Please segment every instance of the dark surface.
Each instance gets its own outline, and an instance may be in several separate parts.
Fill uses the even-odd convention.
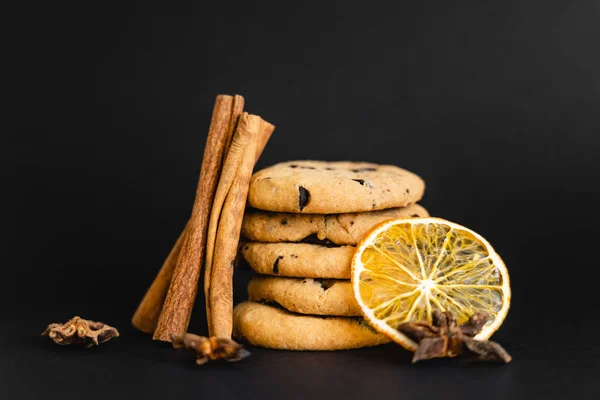
[[[539,398],[595,398],[600,391],[600,347],[597,340],[598,192],[600,133],[600,9],[595,2],[454,2],[436,1],[384,7],[371,2],[354,5],[344,2],[309,5],[281,2],[270,7],[247,3],[177,9],[144,5],[83,10],[80,2],[2,12],[4,46],[2,79],[6,119],[0,150],[4,236],[0,300],[0,397],[5,398],[240,398]],[[411,366],[409,353],[396,346],[332,353],[295,353],[252,349],[253,357],[235,365],[218,364],[195,368],[191,356],[154,342],[130,327],[129,319],[190,214],[214,97],[219,93],[241,93],[247,98],[247,109],[278,125],[258,167],[289,159],[361,160],[396,164],[419,173],[428,184],[423,204],[434,214],[465,225],[485,236],[503,257],[511,273],[513,304],[504,324],[494,337],[511,352],[515,361],[506,366],[443,360]],[[122,336],[93,350],[62,348],[38,336],[49,322],[65,321],[76,314],[117,326]],[[202,311],[194,313],[191,331],[205,333]],[[243,298],[246,273],[237,274],[237,298]]]

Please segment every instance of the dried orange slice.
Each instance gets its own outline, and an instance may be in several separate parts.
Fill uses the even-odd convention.
[[[481,340],[488,339],[502,323],[509,309],[511,294],[507,269],[502,260],[485,239],[471,230],[452,222],[436,218],[412,218],[387,221],[378,225],[367,234],[358,245],[352,261],[352,282],[354,295],[365,317],[373,327],[408,349],[414,350],[418,345],[396,329],[400,324],[411,321],[425,320],[431,323],[433,310],[450,311],[455,315],[459,324],[466,322],[475,312],[485,311],[491,318],[475,338]]]

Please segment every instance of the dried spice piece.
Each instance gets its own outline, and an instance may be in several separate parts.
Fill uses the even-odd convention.
[[[423,321],[410,322],[400,325],[397,329],[420,344],[414,354],[412,362],[434,358],[453,357],[462,354],[472,355],[481,360],[499,361],[510,362],[512,358],[501,345],[492,341],[476,340],[472,338],[479,333],[490,317],[484,312],[475,313],[467,322],[459,326],[453,313],[434,311],[433,316],[433,325]]]
[[[50,324],[42,334],[42,336],[48,336],[58,344],[63,345],[75,344],[78,345],[83,345],[87,348],[91,347],[107,341],[114,337],[120,336],[118,330],[101,322],[97,322],[83,319],[78,316],[76,316],[64,324],[56,323]]]
[[[196,363],[201,366],[211,360],[223,359],[229,362],[236,362],[250,356],[250,352],[241,345],[231,339],[215,337],[208,338],[189,333],[181,335],[171,335],[171,339],[174,348],[186,348],[196,351]]]

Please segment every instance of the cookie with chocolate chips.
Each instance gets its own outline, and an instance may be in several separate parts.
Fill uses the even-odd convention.
[[[361,316],[360,308],[354,297],[350,280],[311,279],[258,276],[251,280],[248,287],[249,300],[258,302],[275,303],[288,310],[294,312],[304,314],[340,316]]]
[[[333,279],[350,279],[351,273],[351,260],[355,250],[354,246],[339,246],[333,247],[319,244],[297,243],[271,243],[249,242],[242,245],[241,252],[244,258],[253,270],[259,274],[286,277],[328,278]]]
[[[374,331],[362,318],[350,317],[325,317],[296,314],[274,306],[247,301],[239,304],[234,309],[234,323],[233,334],[236,339],[248,342],[253,345],[267,348],[287,350],[341,350],[380,345],[390,341],[387,337]]]
[[[395,166],[356,162],[292,161],[273,165],[254,174],[251,181],[249,191],[249,202],[251,206],[261,210],[295,213],[329,214],[372,211],[405,206],[420,200],[423,195],[425,186],[423,180],[415,174]]]
[[[313,243],[327,243],[356,245],[367,232],[376,225],[384,221],[391,219],[415,217],[426,217],[430,215],[421,205],[413,204],[406,207],[360,213],[350,213],[326,215],[318,214],[305,214],[279,213],[255,211],[246,213],[243,220],[242,235],[253,241],[266,242],[294,242],[309,241]]]

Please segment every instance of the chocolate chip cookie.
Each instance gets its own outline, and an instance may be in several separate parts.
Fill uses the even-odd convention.
[[[252,279],[248,287],[249,300],[259,302],[276,303],[289,311],[304,314],[339,316],[361,316],[360,308],[354,297],[350,280],[337,280],[301,278],[288,278],[260,276]]]
[[[346,317],[322,317],[297,314],[275,307],[254,302],[244,302],[237,305],[234,309],[234,327],[233,334],[238,340],[247,341],[253,345],[275,349],[292,350],[335,350],[352,349],[389,343],[389,339],[373,330],[362,318]]]
[[[295,213],[316,214],[328,214],[371,211],[405,206],[417,202],[423,195],[425,187],[424,181],[420,177],[413,173],[395,166],[356,162],[291,161],[273,165],[254,174],[251,180],[248,199],[251,206],[261,210]]]
[[[242,229],[242,235],[253,241],[264,242],[297,242],[314,239],[321,241],[327,240],[333,243],[355,245],[372,227],[386,220],[407,217],[426,217],[430,215],[421,205],[413,204],[406,207],[360,213],[348,213],[328,215],[263,212],[259,211],[245,213]]]
[[[350,279],[351,273],[351,260],[355,250],[353,246],[332,247],[305,243],[271,243],[249,242],[242,246],[241,253],[252,269],[259,274],[288,277],[328,278],[335,279]]]

